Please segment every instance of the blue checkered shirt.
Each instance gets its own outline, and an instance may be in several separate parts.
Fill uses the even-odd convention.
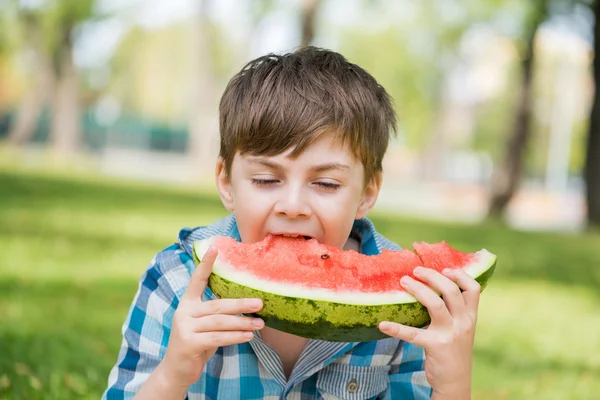
[[[424,372],[424,349],[393,338],[361,343],[342,343],[310,340],[297,361],[290,377],[286,379],[278,354],[260,338],[260,334],[256,331],[254,339],[247,343],[221,347],[208,362],[200,379],[188,388],[187,398],[222,400],[245,399],[414,399],[429,399],[432,391]],[[230,215],[209,226],[180,230],[178,242],[157,254],[141,278],[139,288],[122,329],[123,339],[117,362],[110,372],[107,389],[102,399],[131,399],[163,359],[167,349],[173,315],[188,284],[195,266],[192,255],[192,242],[216,235],[227,235],[241,240],[234,215]],[[359,236],[362,254],[378,254],[383,249],[399,249],[399,247],[376,232],[370,220],[362,219],[354,222],[352,234]],[[202,297],[207,301],[216,298],[208,288]]]

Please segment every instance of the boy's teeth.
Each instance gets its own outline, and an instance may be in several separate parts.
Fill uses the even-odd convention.
[[[295,238],[299,236],[296,234],[283,234],[283,236],[287,237],[291,237]]]

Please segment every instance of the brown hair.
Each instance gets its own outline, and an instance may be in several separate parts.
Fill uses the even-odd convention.
[[[314,47],[304,47],[292,53],[281,55],[270,54],[257,58],[246,65],[229,82],[220,101],[220,156],[224,159],[225,171],[229,176],[235,153],[272,156],[279,154],[295,145],[290,157],[297,157],[312,141],[325,132],[335,132],[343,143],[348,143],[355,156],[365,167],[365,184],[378,172],[382,170],[382,160],[388,145],[390,132],[396,130],[396,118],[391,99],[385,90],[371,75],[336,52]]]

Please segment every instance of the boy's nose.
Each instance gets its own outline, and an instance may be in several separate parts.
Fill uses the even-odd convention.
[[[295,195],[289,195],[284,198],[277,201],[274,207],[274,211],[277,216],[283,216],[289,218],[306,218],[310,217],[311,213],[311,209],[307,202],[302,199],[301,196]]]

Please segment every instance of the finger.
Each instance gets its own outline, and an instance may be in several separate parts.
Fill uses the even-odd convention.
[[[254,338],[254,333],[251,331],[228,331],[216,332],[204,332],[195,334],[194,339],[198,348],[209,349],[248,342]]]
[[[408,276],[404,276],[401,280],[402,285],[408,293],[412,294],[421,304],[427,308],[431,318],[431,325],[443,324],[444,325],[452,324],[452,317],[444,301],[441,297],[430,288],[424,284]]]
[[[442,271],[448,278],[456,283],[463,291],[462,295],[467,309],[469,313],[472,317],[476,317],[478,308],[481,290],[481,285],[476,280],[463,270],[457,269],[450,269]]]
[[[202,317],[215,314],[223,314],[230,315],[254,313],[260,311],[263,306],[262,299],[218,299],[199,303],[196,308],[190,313],[194,317]]]
[[[456,283],[451,280],[434,269],[421,267],[416,267],[413,272],[416,277],[426,283],[434,290],[441,294],[444,301],[451,315],[454,316],[459,315],[465,312],[465,300],[462,295],[459,288]]]
[[[264,327],[264,321],[259,318],[235,316],[233,315],[219,315],[211,315],[201,318],[195,319],[194,333],[195,332],[226,331],[249,331],[261,329]]]
[[[388,321],[384,321],[379,324],[379,329],[385,334],[391,336],[409,343],[417,345],[423,347],[423,335],[425,335],[425,330],[407,326],[400,324]]]
[[[217,249],[210,247],[205,254],[201,261],[193,272],[191,276],[189,284],[183,296],[183,298],[188,300],[201,298],[206,288],[210,274],[211,274],[213,265],[218,253]]]

